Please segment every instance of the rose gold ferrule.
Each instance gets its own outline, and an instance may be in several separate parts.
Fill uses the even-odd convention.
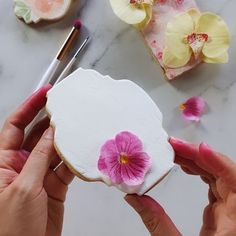
[[[58,60],[62,61],[65,56],[71,47],[71,46],[77,35],[79,31],[79,29],[78,29],[74,27],[73,27],[70,33],[67,38],[63,44],[56,57]]]

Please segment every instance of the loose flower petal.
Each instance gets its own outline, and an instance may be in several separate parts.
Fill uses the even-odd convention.
[[[204,112],[205,111],[206,103],[201,97],[194,96],[189,99],[184,103],[180,105],[180,109],[183,113],[184,117],[188,120],[195,121],[199,121],[200,119],[200,118]]]
[[[143,150],[143,146],[141,140],[135,135],[129,132],[125,131],[120,133],[116,135],[115,139],[109,140],[102,146],[100,156],[98,162],[98,169],[105,175],[109,177],[114,184],[121,184],[123,183],[129,186],[134,186],[142,184],[144,181],[145,176],[151,167],[151,163],[150,158]]]

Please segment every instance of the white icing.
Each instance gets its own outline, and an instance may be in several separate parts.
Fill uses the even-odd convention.
[[[132,193],[143,194],[159,181],[163,176],[167,174],[174,165],[173,161],[174,153],[172,148],[168,141],[168,136],[162,126],[162,114],[156,105],[142,88],[128,80],[114,80],[108,76],[104,76],[93,70],[85,70],[80,68],[48,92],[47,110],[51,115],[51,121],[55,128],[55,143],[58,149],[65,159],[74,169],[85,177],[91,180],[101,180],[108,185],[112,185],[111,181],[98,170],[97,165],[101,147],[107,140],[115,137],[115,135],[122,131],[128,131],[136,135],[142,140],[144,147],[144,151],[151,157],[152,165],[151,169],[147,174],[144,182],[141,186],[131,187],[123,185],[115,186],[119,189],[127,193]]]

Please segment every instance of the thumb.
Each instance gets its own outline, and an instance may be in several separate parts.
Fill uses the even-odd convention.
[[[127,195],[126,194],[125,200],[129,203],[127,204],[131,205],[140,216],[146,227],[148,229],[152,236],[178,236],[182,235],[180,233],[174,224],[161,206],[151,198],[149,196]]]
[[[52,158],[55,154],[53,136],[54,135],[53,130],[50,126],[44,133],[39,141],[35,147],[32,151],[19,176],[19,181],[22,180],[27,181],[28,185],[33,186],[36,184],[39,185],[43,185],[44,178],[47,172],[51,162]]]

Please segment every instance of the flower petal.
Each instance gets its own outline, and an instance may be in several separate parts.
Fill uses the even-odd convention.
[[[180,14],[176,15],[178,16],[173,17],[171,21],[167,24],[166,39],[166,46],[171,54],[178,58],[186,58],[186,55],[190,54],[189,53],[189,45],[184,41],[185,37],[193,32],[194,28],[194,22],[191,16],[187,13],[184,13]]]
[[[121,175],[121,166],[117,158],[113,157],[115,158],[106,159],[106,163],[108,168],[108,175],[113,183],[116,184],[121,184],[123,181]]]
[[[115,138],[116,145],[119,153],[124,153],[129,156],[131,156],[137,153],[142,151],[143,146],[142,143],[139,138],[135,135],[129,132],[125,131],[120,133],[119,133]]]
[[[194,29],[196,25],[200,16],[201,16],[201,14],[199,10],[195,8],[192,8],[187,11],[187,13],[192,17],[194,24]]]
[[[152,18],[152,14],[153,10],[152,9],[152,5],[148,4],[144,4],[144,7],[146,12],[146,16],[144,20],[142,22],[135,25],[138,29],[142,29],[143,28],[147,25],[148,25],[148,24]]]
[[[108,175],[108,170],[107,166],[105,162],[105,158],[104,158],[100,156],[99,160],[98,161],[98,168],[104,175]]]
[[[183,107],[183,114],[184,116],[187,120],[198,121],[200,120],[200,118],[205,110],[206,104],[206,102],[200,97],[194,96],[189,99],[183,104],[180,106]]]
[[[98,168],[103,174],[108,175],[109,175],[109,170],[110,172],[111,165],[116,164],[110,162],[114,162],[116,159],[118,164],[118,162],[119,154],[116,145],[115,140],[108,140],[102,147],[100,152],[100,156],[98,162]]]
[[[196,32],[204,33],[208,34],[209,38],[209,39],[205,44],[202,51],[205,56],[208,57],[213,58],[217,57],[221,55],[228,50],[230,42],[230,34],[228,28],[226,24],[221,17],[209,12],[207,12],[202,14],[198,21],[196,28]]]
[[[189,61],[191,57],[192,52],[189,46],[185,54],[181,55],[178,56],[180,57],[177,57],[171,53],[171,51],[167,48],[164,49],[163,54],[163,61],[164,65],[165,65],[170,68],[178,68],[183,66],[187,64]]]
[[[112,8],[114,12],[120,19],[129,24],[138,24],[145,20],[146,16],[146,13],[145,8],[142,3],[141,5],[140,3],[140,8],[136,7],[134,4],[130,4],[130,0],[110,0],[110,3]]]
[[[145,153],[141,153],[134,155],[136,156],[130,157],[130,162],[126,165],[122,165],[121,168],[121,174],[123,181],[126,185],[133,186],[142,184],[144,181],[145,176],[146,174],[149,170],[151,166],[151,162],[149,156]]]
[[[207,63],[227,63],[229,58],[228,53],[226,52],[224,53],[218,57],[215,58],[203,57],[203,61]]]
[[[119,154],[116,144],[115,140],[109,140],[102,146],[101,151],[101,157],[104,158],[108,158],[114,156],[119,156]]]

